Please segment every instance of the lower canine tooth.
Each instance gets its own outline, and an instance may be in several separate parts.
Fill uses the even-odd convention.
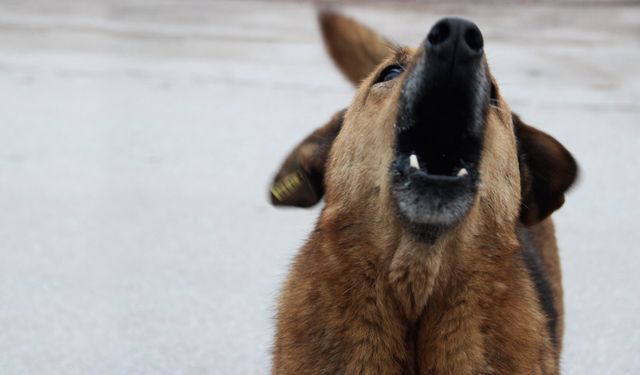
[[[457,176],[464,176],[468,175],[468,173],[466,169],[467,168],[462,168],[462,170],[461,168],[457,174]]]
[[[420,169],[419,163],[416,155],[415,154],[411,154],[409,159],[410,163],[410,166],[416,168],[416,169]]]

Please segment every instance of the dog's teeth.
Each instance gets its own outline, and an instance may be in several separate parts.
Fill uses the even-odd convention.
[[[409,159],[410,163],[410,166],[416,168],[416,169],[420,169],[420,167],[417,156],[415,154],[411,154]]]
[[[458,171],[457,176],[464,176],[468,175],[468,173],[466,169],[467,168],[463,168]]]

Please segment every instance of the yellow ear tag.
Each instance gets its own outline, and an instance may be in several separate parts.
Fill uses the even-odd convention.
[[[282,201],[288,197],[299,188],[306,179],[304,174],[300,170],[296,170],[298,171],[289,174],[280,179],[274,183],[271,189],[271,192],[278,201]]]

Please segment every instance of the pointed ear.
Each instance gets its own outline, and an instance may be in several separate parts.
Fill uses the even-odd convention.
[[[355,85],[359,85],[377,66],[394,52],[394,45],[374,31],[352,19],[339,14],[324,10],[319,13],[319,21],[326,48],[334,62],[347,79]]]
[[[563,205],[565,192],[570,188],[575,181],[578,173],[577,163],[566,148],[551,136],[524,123],[517,115],[513,114],[513,121],[518,144],[522,192],[522,203],[520,219],[523,224],[532,225],[541,221]]]
[[[296,146],[288,155],[274,178],[270,191],[271,203],[276,206],[310,207],[319,202],[324,193],[324,179],[325,167],[331,147],[342,126],[345,110],[336,113],[327,124],[317,129]]]

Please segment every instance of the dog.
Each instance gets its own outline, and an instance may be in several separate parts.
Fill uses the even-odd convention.
[[[308,374],[381,374],[385,375],[452,374],[558,374],[563,332],[563,311],[561,273],[551,213],[560,208],[579,171],[576,162],[568,150],[553,137],[524,123],[507,105],[487,64],[482,33],[474,23],[460,18],[443,18],[430,29],[424,42],[417,48],[399,47],[355,20],[327,10],[318,15],[327,50],[341,72],[358,88],[352,103],[294,147],[275,176],[271,189],[271,203],[280,206],[311,207],[324,197],[325,203],[315,228],[295,259],[279,299],[272,363],[273,375]]]

